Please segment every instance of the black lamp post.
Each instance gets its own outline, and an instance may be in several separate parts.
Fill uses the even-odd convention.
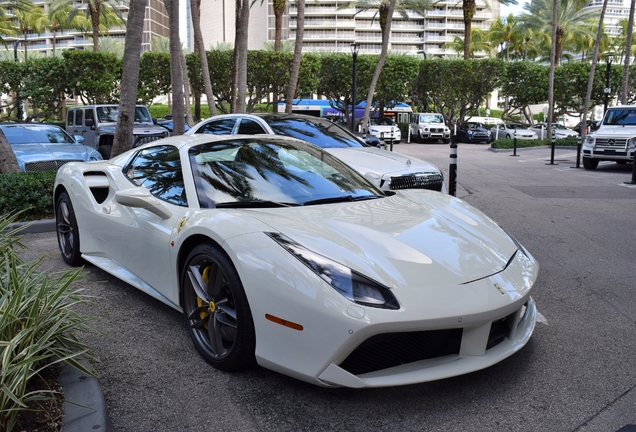
[[[350,45],[353,59],[352,92],[352,102],[351,125],[351,130],[355,132],[355,120],[356,98],[356,87],[357,65],[357,58],[359,50],[360,44],[356,42],[354,42]]]
[[[608,107],[609,98],[610,92],[611,94],[610,80],[610,76],[612,60],[614,55],[612,54],[607,54],[606,59],[606,87],[604,90],[605,95],[604,106],[604,112],[606,112]]]

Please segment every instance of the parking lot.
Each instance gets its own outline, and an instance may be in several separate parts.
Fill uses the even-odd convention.
[[[94,327],[106,335],[88,334],[83,337],[95,351],[100,380],[115,431],[449,431],[616,431],[627,425],[636,425],[636,313],[636,233],[636,186],[623,184],[631,179],[631,165],[601,163],[595,172],[575,168],[576,149],[557,149],[551,166],[549,148],[519,149],[515,158],[511,152],[491,152],[486,145],[458,145],[458,196],[482,210],[515,236],[535,257],[542,268],[533,293],[541,315],[531,341],[518,353],[489,369],[446,380],[403,387],[361,390],[319,388],[261,368],[233,374],[212,369],[196,352],[179,313],[89,264],[81,284],[95,300],[83,308],[85,313],[95,317]],[[64,269],[54,233],[28,234],[24,241],[33,256],[45,255],[45,268]],[[438,144],[398,144],[393,150],[436,163],[444,172],[448,181],[449,145]]]

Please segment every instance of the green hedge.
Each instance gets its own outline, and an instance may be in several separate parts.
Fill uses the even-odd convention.
[[[517,139],[517,148],[521,148],[534,147],[540,146],[551,145],[551,140],[525,140]],[[514,146],[514,139],[500,139],[492,142],[491,147],[497,149],[512,149]],[[558,146],[577,146],[578,137],[570,137],[572,138],[567,138],[556,140],[555,144]]]
[[[56,170],[51,171],[39,172],[29,172],[5,174],[0,174],[0,190],[3,192],[0,195],[0,214],[11,214],[17,212],[21,212],[18,216],[18,221],[28,221],[44,219],[53,217],[54,213],[53,202],[53,189],[55,180]]]

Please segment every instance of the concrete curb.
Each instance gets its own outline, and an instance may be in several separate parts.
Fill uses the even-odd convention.
[[[24,227],[19,234],[34,233],[54,232],[56,230],[56,226],[55,219],[46,219],[44,220],[33,221],[27,222],[17,222],[9,225],[7,229],[10,230],[20,227]]]
[[[94,430],[98,430],[106,432],[111,432],[113,429],[108,413],[106,403],[99,383],[96,379],[86,375],[69,365],[63,364],[60,367],[60,373],[59,377],[60,383],[64,389],[64,416],[62,432],[81,432]]]

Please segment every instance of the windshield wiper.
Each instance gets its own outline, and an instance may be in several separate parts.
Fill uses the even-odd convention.
[[[288,203],[271,201],[263,200],[249,200],[247,201],[242,201],[228,202],[216,203],[215,208],[262,208],[281,207],[300,206],[296,203]]]
[[[367,195],[355,197],[351,195],[345,195],[345,196],[325,198],[307,201],[303,204],[304,206],[308,205],[323,204],[343,202],[349,202],[380,198],[382,196],[374,195]]]

